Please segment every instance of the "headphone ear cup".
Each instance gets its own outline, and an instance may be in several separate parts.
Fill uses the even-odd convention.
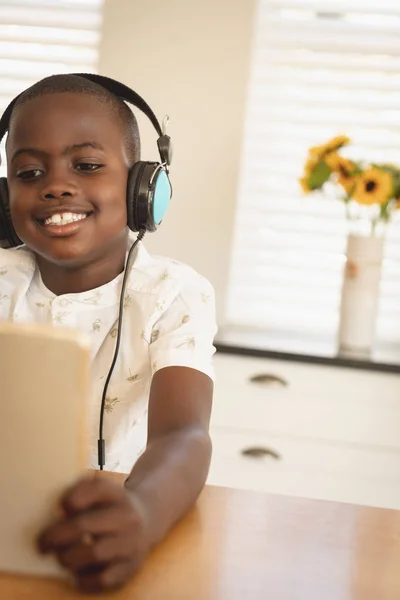
[[[172,195],[172,188],[166,171],[161,164],[139,161],[133,165],[128,178],[127,197],[127,215],[129,228],[133,231],[139,231],[144,230],[150,232],[154,232],[162,221],[167,211]]]
[[[16,247],[22,244],[22,242],[19,238],[13,226],[11,216],[9,203],[7,179],[3,177],[4,178],[0,178],[0,247],[5,248]]]
[[[146,163],[142,161],[137,161],[132,167],[128,176],[127,191],[127,223],[130,230],[137,233],[141,229],[140,225],[145,225],[143,228],[147,230],[146,223],[147,225],[147,213],[148,211],[147,206],[143,206],[144,202],[140,202],[140,210],[138,200],[139,190],[143,175],[144,170],[146,166]]]

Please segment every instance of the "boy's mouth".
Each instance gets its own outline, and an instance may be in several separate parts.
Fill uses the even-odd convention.
[[[93,211],[85,212],[59,211],[61,212],[56,212],[50,216],[41,219],[37,219],[38,224],[45,230],[48,235],[53,236],[67,236],[78,232],[85,221],[93,215]]]
[[[85,213],[63,212],[59,212],[61,213],[56,213],[42,221],[43,225],[47,227],[51,225],[64,226],[74,222],[76,222],[87,218],[91,213]]]

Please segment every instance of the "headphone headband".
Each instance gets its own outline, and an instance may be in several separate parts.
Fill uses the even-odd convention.
[[[126,85],[109,77],[87,73],[73,73],[72,75],[88,80],[104,88],[125,102],[127,102],[137,108],[147,116],[153,125],[159,137],[157,142],[162,162],[169,166],[172,159],[172,150],[169,137],[164,132],[156,116],[150,107],[142,97]],[[7,107],[0,119],[0,142],[9,128],[9,123],[14,106],[17,101],[24,92],[22,92],[14,98]]]
[[[103,87],[124,101],[133,105],[146,115],[152,123],[160,138],[164,134],[158,120],[150,107],[140,95],[124,84],[106,76],[88,73],[73,73],[73,75],[86,79]]]

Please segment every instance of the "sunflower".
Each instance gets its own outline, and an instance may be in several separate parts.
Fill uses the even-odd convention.
[[[305,194],[309,193],[314,189],[310,185],[310,179],[316,166],[317,166],[318,162],[314,157],[309,157],[306,162],[304,168],[304,172],[303,176],[298,180],[302,189]]]
[[[309,160],[313,160],[318,161],[322,159],[326,151],[326,146],[324,145],[320,145],[322,146],[314,146],[309,149]]]
[[[380,164],[379,167],[382,170],[389,173],[393,179],[393,198],[396,203],[400,202],[400,168],[395,165],[386,163],[384,164]]]
[[[350,160],[341,156],[336,152],[332,152],[326,155],[324,159],[329,168],[337,175],[337,180],[339,184],[344,189],[348,196],[352,195],[356,185],[356,179],[357,165]]]
[[[357,184],[357,179],[355,176],[349,175],[344,175],[339,174],[338,178],[338,182],[341,187],[343,188],[346,193],[348,197],[352,197]]]
[[[309,157],[306,162],[304,168],[304,172],[305,176],[309,176],[312,172],[318,161],[316,161],[313,157]]]
[[[328,154],[336,151],[340,148],[350,143],[350,138],[344,135],[334,137],[325,144],[318,146],[311,147],[309,151],[309,157],[314,159],[318,161],[325,157]]]
[[[301,187],[303,192],[306,194],[311,193],[312,189],[309,185],[308,180],[306,177],[301,177],[303,178],[299,178],[298,181]]]
[[[391,174],[376,167],[372,167],[363,172],[357,177],[356,184],[353,196],[358,203],[363,205],[384,204],[393,196],[393,178]]]
[[[309,193],[315,190],[320,190],[331,175],[331,170],[323,160],[317,162],[313,159],[309,159],[306,164],[303,177],[299,179],[300,185],[305,193]]]
[[[332,152],[327,154],[324,158],[325,161],[328,166],[332,171],[333,172],[338,172],[339,166],[340,161],[341,159],[340,155],[336,152]]]
[[[338,135],[340,136],[336,136],[329,141],[326,145],[326,150],[329,152],[335,151],[344,146],[349,144],[351,140],[348,136],[344,135]]]
[[[309,157],[306,162],[304,168],[304,176],[305,178],[309,178],[313,172],[317,165],[319,161],[318,161],[313,157]]]

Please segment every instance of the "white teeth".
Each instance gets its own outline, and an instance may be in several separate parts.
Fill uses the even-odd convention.
[[[64,213],[57,213],[46,219],[44,222],[45,225],[57,225],[59,226],[66,225],[73,222],[78,221],[85,219],[88,215],[87,214],[66,212]]]

